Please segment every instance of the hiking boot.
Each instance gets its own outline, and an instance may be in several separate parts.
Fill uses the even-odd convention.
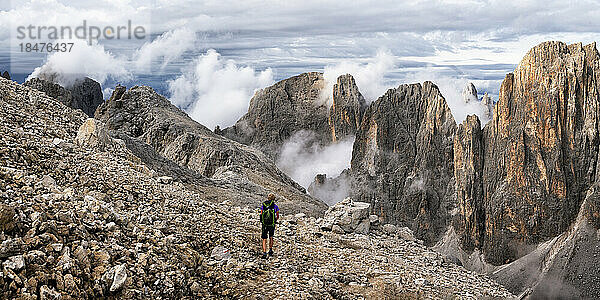
[[[268,253],[268,255],[273,256],[274,253],[272,249],[270,249]]]

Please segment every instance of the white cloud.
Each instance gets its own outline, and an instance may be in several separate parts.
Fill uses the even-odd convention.
[[[70,86],[76,80],[86,76],[91,78],[102,84],[109,78],[117,80],[126,80],[131,78],[131,74],[125,67],[127,63],[125,59],[115,57],[113,54],[105,50],[103,46],[96,43],[89,45],[85,42],[81,40],[73,40],[74,45],[71,52],[58,52],[48,55],[45,64],[35,69],[28,78],[40,77],[49,79],[63,86]]]
[[[192,118],[211,129],[218,125],[225,127],[233,125],[247,111],[249,102],[254,93],[258,89],[263,88],[273,83],[273,72],[269,69],[259,72],[248,66],[239,66],[232,60],[225,60],[214,50],[209,50],[207,53],[197,58],[189,69],[185,70],[183,74],[174,80],[168,82],[171,102],[176,105],[183,108]]]
[[[180,58],[183,53],[192,48],[196,39],[194,33],[186,28],[167,32],[156,38],[153,42],[145,44],[134,53],[133,57],[117,57],[96,41],[91,46],[82,40],[59,41],[68,43],[73,42],[72,52],[56,52],[48,55],[44,64],[36,68],[28,78],[39,77],[51,80],[63,86],[69,86],[77,79],[87,76],[103,84],[109,79],[124,81],[133,79],[133,72],[141,72],[146,67],[150,67],[152,62],[158,58],[162,58],[162,67]]]
[[[343,170],[349,168],[352,155],[352,150],[354,141],[353,137],[325,146],[320,146],[316,140],[315,133],[310,131],[301,130],[293,134],[283,145],[277,161],[277,166],[289,176],[304,187],[308,187],[317,174],[327,174],[329,178],[335,177],[340,174]]]
[[[161,68],[181,57],[183,53],[194,48],[197,34],[188,28],[181,28],[166,32],[150,43],[144,44],[134,55],[135,66],[138,71],[145,70],[149,70],[153,62],[157,59],[162,58]]]
[[[484,126],[489,120],[486,114],[486,108],[478,101],[469,101],[467,104],[463,99],[462,91],[467,84],[471,82],[467,77],[451,76],[442,74],[431,67],[406,75],[405,80],[406,83],[422,83],[425,81],[430,81],[437,85],[441,93],[444,97],[452,113],[457,124],[462,123],[468,115],[476,114]]]
[[[347,74],[351,74],[354,78],[357,85],[360,91],[368,102],[374,101],[393,85],[385,82],[385,75],[394,69],[396,58],[388,50],[380,49],[375,57],[364,63],[345,61],[332,66],[326,66],[324,70],[324,77],[326,82],[326,86],[323,91],[322,99],[329,99],[329,103],[331,103],[333,87],[340,75]]]

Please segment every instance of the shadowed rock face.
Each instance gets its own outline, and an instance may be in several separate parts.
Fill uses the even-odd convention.
[[[248,111],[234,126],[223,129],[219,133],[238,142],[255,147],[261,150],[273,159],[277,158],[284,143],[296,132],[303,130],[314,132],[318,143],[322,145],[326,145],[354,134],[360,123],[362,114],[366,105],[363,97],[360,93],[351,75],[344,75],[339,77],[334,87],[332,105],[328,109],[327,99],[323,99],[322,90],[326,84],[322,73],[312,72],[292,77],[281,81],[256,93],[251,100]]]
[[[598,87],[600,58],[594,44],[583,46],[579,44],[567,45],[560,42],[546,42],[535,47],[524,57],[513,74],[508,74],[502,84],[493,119],[484,129],[484,155],[483,176],[484,208],[486,212],[484,252],[488,261],[497,264],[509,262],[525,254],[531,245],[561,234],[574,220],[590,186],[597,178],[599,117],[600,113]]]
[[[250,102],[248,112],[233,126],[222,130],[222,135],[247,145],[251,145],[261,150],[273,159],[277,158],[280,149],[284,142],[291,137],[294,132],[304,129],[316,132],[318,141],[325,143],[330,140],[327,119],[327,108],[325,103],[319,103],[320,90],[326,85],[321,73],[306,73],[283,80],[256,93]]]
[[[97,107],[103,103],[103,96],[100,84],[92,79],[86,77],[77,81],[70,87],[66,88],[47,80],[36,78],[31,79],[24,83],[24,85],[34,88],[45,93],[49,96],[58,100],[69,107],[76,109],[80,109],[89,116],[92,118]]]
[[[397,223],[410,227],[418,237],[429,243],[434,242],[444,231],[449,222],[450,211],[454,204],[453,155],[453,137],[456,130],[456,125],[445,100],[432,82],[421,84],[402,85],[395,89],[391,89],[366,109],[361,126],[357,133],[351,165],[351,172],[353,177],[352,190],[355,200],[370,203],[373,208],[373,213],[380,215],[388,222]]]

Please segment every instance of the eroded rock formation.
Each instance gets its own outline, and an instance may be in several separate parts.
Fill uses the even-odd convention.
[[[454,215],[454,227],[461,239],[461,248],[467,251],[471,251],[482,246],[484,229],[483,223],[485,216],[483,209],[483,146],[482,133],[480,121],[475,115],[471,115],[460,125],[454,137],[454,176],[456,183],[456,200],[458,212]]]
[[[445,100],[434,83],[426,82],[422,84],[401,85],[397,88],[388,90],[384,95],[370,105],[366,110],[355,141],[351,165],[352,183],[352,194],[356,200],[369,203],[373,206],[373,213],[383,217],[386,221],[407,226],[412,229],[419,238],[431,244],[441,236],[449,222],[450,211],[454,205],[453,154],[453,139],[456,129],[456,124]]]
[[[348,74],[338,77],[337,82],[333,88],[333,93],[332,104],[330,108],[328,122],[331,129],[331,137],[334,142],[355,135],[361,123],[363,114],[366,107],[366,102],[355,83],[354,79],[351,75]]]
[[[597,172],[598,154],[599,105],[598,82],[600,59],[594,43],[585,47],[580,44],[567,45],[560,42],[545,42],[531,49],[519,64],[513,74],[508,74],[502,84],[493,119],[484,129],[484,150],[483,185],[486,216],[484,251],[488,260],[496,265],[509,262],[527,253],[528,247],[561,234],[574,221],[587,192],[598,176]]]
[[[384,217],[386,221],[409,226],[417,236],[429,243],[438,242],[436,248],[470,268],[485,272],[497,270],[499,280],[510,285],[513,292],[525,292],[544,297],[549,286],[561,286],[561,295],[598,298],[598,291],[592,286],[596,275],[584,262],[594,262],[600,251],[593,244],[597,239],[600,211],[597,196],[600,114],[599,82],[600,56],[594,44],[584,46],[580,44],[567,45],[560,42],[547,42],[534,47],[523,59],[513,73],[507,75],[501,87],[499,100],[492,112],[492,120],[482,130],[478,117],[470,116],[457,129],[445,102],[433,84],[406,85],[390,90],[367,108],[356,138],[352,161],[352,195],[359,201],[371,203],[374,213]],[[516,273],[525,266],[539,269],[523,281]],[[477,93],[473,85],[469,85],[464,92],[465,101],[475,101]],[[484,96],[480,103],[488,107],[492,104],[490,96]],[[521,260],[510,267],[494,267],[513,262],[523,256],[526,263]]]
[[[86,114],[93,118],[96,108],[103,103],[103,95],[101,87],[99,83],[89,78],[85,77],[85,78],[75,81],[73,85],[69,87],[63,87],[53,82],[38,78],[31,79],[23,84],[46,93],[49,96],[58,100],[69,107],[76,109],[81,109]]]
[[[349,136],[353,136],[361,121],[361,117],[366,104],[356,85],[352,76],[347,74],[339,77],[333,91],[333,100],[328,98],[323,89],[326,84],[322,73],[312,72],[295,76],[281,81],[256,93],[250,102],[248,112],[233,126],[218,131],[224,136],[244,144],[258,148],[273,159],[277,159],[283,144],[297,132],[302,130],[314,133],[316,142],[322,145],[326,145]],[[327,102],[331,100],[331,108]]]

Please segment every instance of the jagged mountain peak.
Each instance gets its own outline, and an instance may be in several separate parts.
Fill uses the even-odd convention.
[[[466,103],[473,101],[477,101],[478,100],[477,91],[474,84],[472,83],[468,83],[464,88],[462,92],[463,101]]]
[[[364,98],[359,91],[353,77],[348,74],[340,76],[334,86],[331,101],[332,105],[328,108],[327,101],[323,100],[323,95],[327,94],[323,90],[326,86],[325,80],[322,73],[316,72],[305,73],[282,80],[257,92],[251,100],[247,113],[231,127],[220,130],[223,136],[260,149],[270,157],[276,159],[279,155],[282,145],[297,132],[303,130],[315,133],[317,144],[325,145],[354,135],[357,128],[360,124],[362,113],[366,105]]]
[[[52,81],[50,77],[41,77],[39,78],[32,78],[25,82],[24,85],[34,88],[47,94],[52,97],[57,99],[69,107],[82,110],[90,117],[94,115],[96,108],[103,103],[103,95],[100,83],[88,77],[83,77],[73,81],[68,87],[64,87]]]

